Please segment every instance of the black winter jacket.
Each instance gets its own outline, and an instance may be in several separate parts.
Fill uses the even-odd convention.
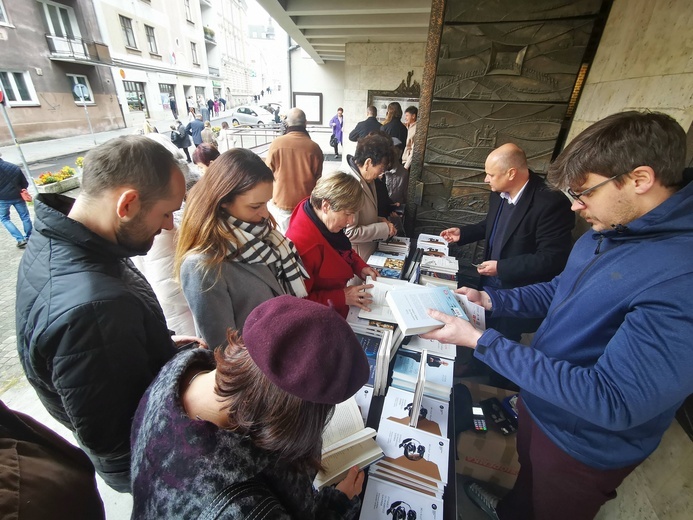
[[[0,159],[0,200],[17,200],[21,198],[20,194],[20,190],[28,187],[28,182],[21,170],[18,166]]]
[[[130,252],[92,232],[80,223],[66,216],[72,200],[59,195],[39,195],[35,202],[35,231],[20,263],[17,285],[16,318],[19,356],[27,377],[50,414],[74,433],[89,455],[101,458],[102,467],[108,472],[108,464],[129,454],[131,422],[140,399],[161,368],[176,352],[161,309],[149,284],[128,259]]]

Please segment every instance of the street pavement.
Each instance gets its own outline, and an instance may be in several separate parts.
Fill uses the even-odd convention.
[[[0,399],[10,408],[27,414],[55,431],[74,444],[76,443],[71,433],[51,417],[40,402],[35,392],[26,379],[18,359],[16,338],[15,315],[16,283],[18,266],[24,251],[16,247],[16,242],[3,227],[0,227],[0,265],[2,265],[0,280]],[[84,153],[96,145],[91,135],[22,144],[22,149],[28,163],[45,162],[56,162],[56,158]],[[128,494],[121,494],[111,489],[97,475],[97,482],[105,506],[108,520],[118,520],[130,517],[132,506],[132,497]],[[117,136],[137,133],[132,127],[124,129],[96,134],[96,141],[99,145]],[[18,150],[13,146],[0,148],[4,160],[21,165]],[[326,159],[323,169],[324,175],[340,168],[340,162],[332,160],[335,155],[325,153]],[[12,221],[21,229],[21,223],[15,211],[11,210]],[[168,128],[168,122],[156,122],[157,129]],[[323,135],[326,144],[320,143],[326,153],[328,136]],[[33,203],[28,204],[33,221]],[[225,118],[221,117],[212,121],[218,124]],[[319,129],[311,134],[315,140],[318,135]]]

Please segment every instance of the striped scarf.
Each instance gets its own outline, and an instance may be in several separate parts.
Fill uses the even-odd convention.
[[[240,245],[234,257],[235,248],[230,243],[228,256],[232,256],[231,261],[243,262],[250,264],[265,264],[269,266],[274,266],[277,279],[287,294],[302,298],[307,296],[304,280],[309,277],[293,243],[278,231],[272,228],[268,220],[264,220],[260,223],[256,224],[246,222],[230,217],[228,222],[234,235],[238,240]]]

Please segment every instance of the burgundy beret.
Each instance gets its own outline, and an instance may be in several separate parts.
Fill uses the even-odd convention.
[[[276,385],[288,393],[310,402],[332,404],[343,402],[357,392],[368,380],[369,366],[361,346],[347,322],[335,311],[325,305],[288,295],[283,295],[266,301],[253,310],[245,321],[243,332],[243,339],[250,356],[263,373]]]

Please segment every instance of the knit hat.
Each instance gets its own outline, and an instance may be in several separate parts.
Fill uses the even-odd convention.
[[[284,295],[270,299],[256,307],[246,319],[243,330],[243,339],[250,356],[262,372],[277,386],[288,393],[310,402],[332,404],[343,402],[353,395],[367,382],[369,374],[369,364],[361,346],[354,333],[342,317],[329,307],[318,303],[288,295]]]

